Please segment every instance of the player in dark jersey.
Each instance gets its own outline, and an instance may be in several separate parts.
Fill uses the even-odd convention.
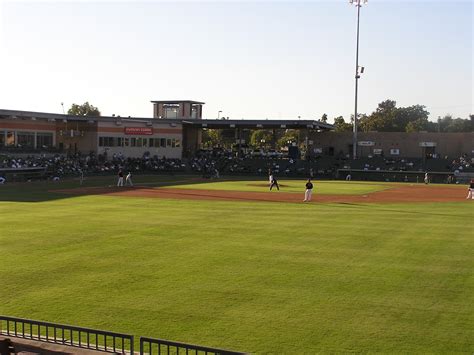
[[[271,177],[270,192],[275,185],[278,191],[279,189],[279,187],[278,182],[274,175],[272,173]]]
[[[303,201],[303,202],[307,202],[311,201],[312,195],[313,183],[312,185],[311,179],[312,178],[308,179],[306,184],[305,187],[306,188],[305,193],[305,197]]]
[[[117,175],[118,175],[118,178],[117,187],[123,186],[124,181],[124,177],[123,170],[121,169],[119,169],[119,171]]]

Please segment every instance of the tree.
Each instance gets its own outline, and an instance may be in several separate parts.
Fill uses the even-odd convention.
[[[424,105],[415,105],[404,108],[399,108],[397,111],[397,123],[396,127],[397,131],[403,130],[403,129],[407,132],[412,129],[416,129],[416,131],[429,130],[429,128],[433,129],[434,127],[432,124],[430,127],[430,122],[428,120],[429,113]]]
[[[386,100],[380,103],[379,102],[377,109],[369,115],[364,115],[360,118],[359,123],[360,129],[365,132],[371,131],[388,132],[403,132],[408,131],[410,132],[430,129],[434,130],[436,128],[434,124],[429,122],[428,119],[429,113],[424,105],[414,105],[407,107],[397,107],[395,100]]]
[[[366,132],[370,131],[370,116],[365,115],[367,114],[363,114],[359,117],[358,124],[358,130],[361,131]]]
[[[452,115],[447,114],[442,118],[438,118],[437,123],[437,127],[439,132],[470,132],[474,131],[474,115],[470,115],[470,119],[465,119],[459,118],[453,119]]]
[[[459,118],[455,118],[457,119],[453,119],[446,129],[446,132],[469,132],[473,130],[472,124],[470,120]]]
[[[438,118],[437,123],[439,132],[446,132],[447,127],[451,124],[453,119],[451,115],[445,115],[443,118],[439,117]]]
[[[369,116],[366,121],[366,126],[363,128],[368,131],[393,131],[394,123],[396,115],[396,101],[392,100],[386,100],[378,104],[377,110]]]
[[[251,145],[256,146],[254,147],[259,147],[266,144],[270,143],[272,140],[272,132],[267,130],[256,130],[251,133],[250,141]]]
[[[321,122],[326,123],[327,123],[328,117],[326,113],[324,113],[321,118]]]
[[[222,134],[221,130],[213,129],[202,130],[202,142],[205,147],[215,147],[221,144],[222,144]]]
[[[299,131],[291,129],[287,129],[284,134],[284,135],[281,136],[277,143],[277,144],[280,148],[288,146],[288,142],[298,142]]]
[[[335,131],[338,132],[348,132],[352,131],[352,124],[348,123],[347,124],[342,116],[341,116],[334,118],[334,123]]]
[[[407,133],[424,131],[425,129],[425,122],[421,121],[423,120],[418,120],[416,121],[412,121],[407,124],[405,128],[405,130]]]
[[[80,105],[74,103],[68,111],[69,116],[70,115],[83,116],[96,117],[101,116],[101,114],[98,108],[90,104],[88,103],[90,102],[85,102],[84,104]]]

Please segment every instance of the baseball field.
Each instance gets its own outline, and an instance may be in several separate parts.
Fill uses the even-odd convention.
[[[348,352],[472,353],[474,349],[474,202],[465,200],[466,186],[394,184],[375,182],[316,181],[312,203],[303,203],[304,180],[281,180],[280,191],[269,191],[265,178],[217,181],[181,176],[170,177],[136,176],[136,188],[116,188],[112,177],[90,178],[80,187],[77,180],[0,185],[0,314],[168,339],[261,354],[266,353],[298,354]]]

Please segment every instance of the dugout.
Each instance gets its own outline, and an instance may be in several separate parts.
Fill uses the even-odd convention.
[[[22,182],[26,181],[31,180],[45,179],[47,177],[46,172],[46,168],[42,167],[34,167],[32,168],[0,168],[0,175],[6,178],[7,182]]]

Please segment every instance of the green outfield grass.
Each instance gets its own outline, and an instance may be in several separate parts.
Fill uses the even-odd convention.
[[[58,184],[0,186],[0,314],[57,322],[259,353],[313,354],[318,352],[469,353],[474,352],[474,256],[473,203],[365,204],[297,204],[250,202],[175,200],[102,196],[72,196],[50,193],[49,189],[77,186],[75,180]],[[357,194],[361,186],[385,188],[386,184],[316,183],[317,188],[348,186]],[[157,185],[172,185],[174,179],[188,179],[167,177],[157,180]],[[86,184],[104,186],[105,179],[91,180]],[[145,183],[153,184],[153,178],[145,178]],[[301,192],[301,182],[294,182]],[[237,186],[248,186],[248,180]]]
[[[388,189],[391,185],[376,182],[338,181],[321,181],[313,180],[314,192],[318,194],[349,194],[353,195],[364,194]],[[213,190],[227,190],[249,192],[247,191],[258,192],[268,191],[269,187],[268,180],[262,179],[260,180],[236,181],[217,181],[206,183],[192,182],[185,184],[171,185],[166,187],[188,189]],[[280,191],[284,192],[299,193],[303,193],[305,189],[305,184],[307,180],[278,180],[280,187]]]

